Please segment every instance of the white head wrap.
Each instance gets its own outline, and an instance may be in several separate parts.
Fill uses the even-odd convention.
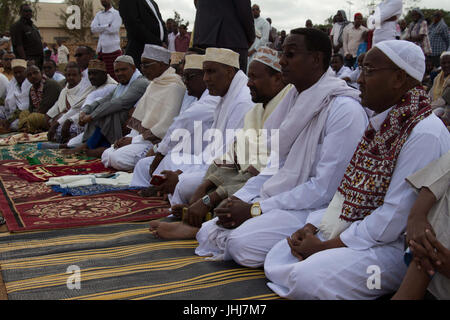
[[[276,70],[277,71],[281,72],[281,66],[279,63],[279,52],[268,47],[264,46],[259,48],[253,60],[256,61],[260,62]]]
[[[415,44],[411,42],[403,40],[388,40],[377,43],[373,46],[376,47],[380,50],[395,64],[401,69],[405,71],[409,75],[415,79],[421,82],[423,78],[425,71],[425,57],[423,52],[421,48]]]
[[[135,65],[134,61],[132,57],[127,55],[124,55],[117,57],[115,61],[114,60],[115,64],[117,62],[121,62],[130,64],[134,66],[135,66]]]
[[[229,49],[217,48],[207,48],[205,54],[205,61],[217,62],[237,68],[241,67],[240,66],[239,61],[239,54]]]
[[[162,62],[166,64],[169,64],[171,56],[171,52],[167,49],[161,46],[146,44],[143,52],[142,57],[145,58],[153,60]]]
[[[203,68],[203,64],[205,57],[204,55],[192,54],[190,55],[186,55],[185,57],[185,61],[184,70],[191,69],[197,69],[202,70]]]

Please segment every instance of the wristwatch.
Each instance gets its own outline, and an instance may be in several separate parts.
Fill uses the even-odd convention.
[[[259,202],[256,202],[252,204],[250,211],[250,213],[252,217],[253,218],[261,215],[262,213],[261,209],[260,204]]]
[[[201,198],[203,203],[204,204],[209,208],[211,208],[211,200],[209,196],[210,195],[206,195]]]

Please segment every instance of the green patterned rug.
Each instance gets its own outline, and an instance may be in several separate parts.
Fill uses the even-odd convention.
[[[62,150],[54,149],[37,150],[37,143],[25,143],[23,144],[18,144],[10,146],[6,146],[0,147],[0,160],[28,160],[30,165],[39,164],[53,164],[57,163],[62,164],[69,164],[74,161],[82,159],[93,159],[85,156],[67,155],[63,155]]]

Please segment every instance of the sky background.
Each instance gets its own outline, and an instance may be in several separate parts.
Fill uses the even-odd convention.
[[[367,5],[371,1],[365,0],[352,0],[353,5],[349,5],[347,0],[256,0],[251,2],[260,5],[261,12],[261,16],[265,18],[270,17],[275,28],[288,31],[297,27],[304,27],[306,19],[311,19],[314,24],[324,24],[326,19],[336,13],[339,8],[345,10],[348,16],[350,11],[352,16],[357,12],[361,12],[365,17],[370,13]],[[181,18],[190,23],[188,28],[191,32],[195,18],[195,8],[192,0],[155,0],[159,6],[163,19],[173,18],[175,9],[181,16]],[[450,11],[450,0],[420,0],[418,6],[421,8],[438,8]],[[404,9],[409,6],[413,1],[404,1]],[[43,2],[65,2],[58,0],[42,1]]]

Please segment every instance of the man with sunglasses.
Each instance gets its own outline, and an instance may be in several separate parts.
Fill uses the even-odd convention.
[[[14,52],[17,58],[27,60],[34,60],[36,65],[42,70],[43,58],[43,46],[40,33],[39,31],[32,21],[33,13],[31,6],[25,3],[20,6],[20,19],[11,26],[10,30]]]

